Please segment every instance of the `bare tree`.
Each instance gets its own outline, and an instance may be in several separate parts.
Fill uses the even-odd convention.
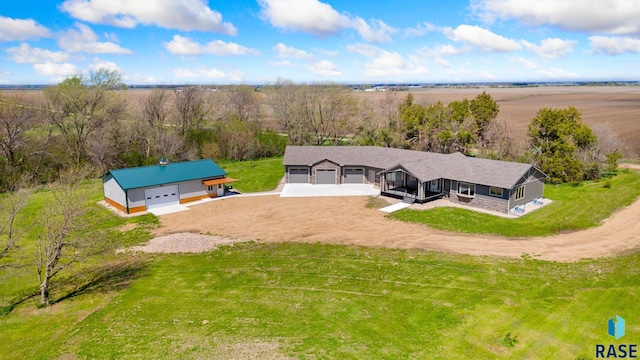
[[[301,145],[312,143],[316,145],[321,145],[326,141],[330,141],[337,145],[347,134],[354,132],[356,126],[355,122],[358,112],[358,104],[352,95],[348,93],[349,88],[333,84],[320,84],[311,86],[305,85],[287,85],[280,87],[271,100],[275,115],[280,124],[287,133],[292,144]]]
[[[8,190],[15,190],[20,171],[19,170],[22,160],[20,153],[27,145],[27,140],[25,134],[28,130],[32,129],[38,121],[39,109],[34,105],[29,103],[22,94],[17,94],[4,99],[0,94],[0,148],[7,162],[8,167],[7,186]]]
[[[623,140],[619,138],[613,128],[609,125],[600,123],[593,126],[592,129],[594,134],[598,140],[598,147],[601,157],[600,161],[603,161],[606,154],[616,153],[616,150],[626,157],[634,157],[635,155],[628,144]]]
[[[147,97],[141,100],[142,117],[151,129],[161,128],[167,124],[167,120],[169,116],[169,109],[170,93],[164,89],[153,89]]]
[[[75,173],[60,178],[64,180],[50,186],[51,203],[45,205],[41,218],[42,229],[38,237],[38,249],[36,265],[36,271],[40,289],[41,299],[41,304],[46,306],[50,305],[50,298],[51,282],[57,275],[85,257],[89,248],[95,244],[95,240],[81,238],[82,228],[87,225],[80,220],[86,210],[82,204],[83,198],[79,185],[82,175]]]
[[[15,223],[18,216],[24,207],[28,202],[32,192],[31,189],[25,188],[21,188],[13,193],[10,193],[5,197],[3,207],[7,209],[7,216],[6,218],[0,227],[0,239],[4,239],[0,246],[0,259],[4,257],[15,246],[16,242],[20,239],[23,233],[16,230]]]
[[[308,145],[311,141],[311,135],[308,129],[307,119],[301,113],[301,108],[303,104],[303,99],[302,90],[304,90],[304,86],[297,86],[290,82],[284,80],[277,85],[275,94],[270,97],[270,102],[273,108],[275,117],[282,128],[288,135],[289,141],[292,145]]]
[[[244,85],[232,86],[225,92],[226,97],[224,105],[226,116],[234,115],[243,121],[257,120],[259,113],[259,103],[254,91],[250,86]]]
[[[174,106],[176,119],[175,124],[180,129],[180,133],[184,138],[191,130],[200,128],[204,125],[204,121],[207,114],[207,109],[205,105],[205,99],[203,94],[203,90],[195,86],[189,86],[187,87],[175,90]]]
[[[90,137],[102,130],[106,122],[118,120],[125,110],[125,101],[115,95],[114,89],[124,87],[120,75],[115,71],[102,69],[91,73],[89,79],[79,76],[68,78],[58,85],[44,89],[44,94],[48,102],[46,114],[49,120],[61,133],[74,164],[78,166],[84,163],[87,159]]]
[[[381,114],[382,118],[386,120],[387,124],[386,125],[390,127],[394,127],[400,130],[400,122],[398,121],[399,115],[400,97],[397,92],[386,91],[384,97],[379,100],[378,104]]]

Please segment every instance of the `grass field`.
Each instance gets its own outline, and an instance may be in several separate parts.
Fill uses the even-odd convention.
[[[115,278],[104,288],[90,289],[46,309],[36,310],[33,302],[27,302],[0,320],[3,341],[0,358],[219,358],[279,358],[286,356],[309,358],[381,358],[573,359],[582,354],[593,356],[595,343],[612,343],[606,332],[607,320],[617,313],[627,319],[627,336],[632,342],[640,331],[640,304],[634,296],[640,289],[640,256],[566,264],[524,259],[489,258],[339,246],[290,244],[254,244],[248,243],[201,255],[168,255],[149,258],[133,258],[113,273]],[[510,349],[501,342],[508,332],[517,337],[518,343]]]
[[[239,181],[232,186],[241,192],[257,192],[274,190],[284,175],[284,167],[282,163],[282,157],[270,158],[247,161],[230,161],[218,163],[224,170],[228,172],[228,176]]]
[[[587,182],[580,186],[560,185],[545,185],[545,197],[551,199],[553,203],[533,212],[516,219],[509,219],[464,209],[449,207],[443,207],[430,210],[416,210],[404,209],[389,215],[390,218],[408,222],[421,223],[437,229],[465,233],[493,234],[511,237],[522,237],[550,235],[564,231],[573,231],[597,226],[600,222],[622,207],[629,205],[640,196],[640,174],[635,171],[621,171],[618,175],[610,180],[611,188],[604,187],[606,180],[595,182]]]
[[[0,268],[0,317],[0,359],[94,358],[99,359],[178,358],[201,359],[357,358],[370,359],[426,358],[457,359],[574,359],[581,355],[594,358],[595,345],[614,342],[607,334],[607,320],[617,314],[627,319],[627,343],[640,338],[640,304],[636,296],[640,291],[640,254],[574,263],[547,262],[525,257],[518,259],[466,256],[427,252],[316,244],[274,243],[243,243],[202,254],[184,255],[101,254],[57,279],[53,291],[54,306],[37,309],[38,298],[25,296],[38,290],[29,262],[22,268]],[[95,225],[84,234],[113,244],[113,248],[145,242],[157,220],[151,215],[122,220],[94,203],[100,199],[100,181],[86,182],[88,215],[83,220]],[[612,206],[601,203],[611,189],[620,196],[622,190],[637,187],[639,175],[626,173],[612,180],[612,187],[606,190],[600,182],[577,187],[547,187],[547,195],[577,214],[597,212]],[[15,256],[7,260],[26,259],[34,252],[35,218],[48,199],[47,191],[35,193],[20,224],[31,232]],[[512,347],[506,347],[504,339],[508,333],[519,341]],[[227,170],[243,181],[245,168]],[[551,221],[552,214],[540,221]]]

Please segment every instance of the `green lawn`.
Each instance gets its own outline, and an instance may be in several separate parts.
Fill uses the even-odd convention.
[[[573,231],[597,226],[603,220],[619,209],[630,204],[640,196],[640,174],[634,171],[623,171],[610,180],[611,188],[604,187],[606,180],[595,182],[587,182],[581,186],[557,185],[545,185],[545,197],[552,199],[553,203],[540,209],[516,219],[511,219],[494,216],[460,208],[444,207],[423,211],[406,209],[390,214],[390,218],[408,222],[421,223],[440,230],[468,233],[495,234],[510,237],[544,236],[565,231]]]
[[[627,319],[627,339],[632,342],[640,335],[640,304],[634,295],[640,291],[640,255],[567,264],[531,260],[463,256],[407,251],[312,244],[259,244],[247,243],[200,255],[167,255],[139,261],[133,255],[128,265],[113,273],[116,279],[103,289],[91,289],[58,303],[49,309],[36,310],[34,301],[28,301],[0,319],[3,345],[0,349],[0,358],[220,358],[276,358],[281,355],[303,358],[329,358],[396,359],[402,358],[485,359],[573,359],[582,354],[593,356],[595,344],[613,342],[607,334],[607,320],[617,314]],[[520,341],[511,349],[500,342],[509,332]]]
[[[24,268],[0,268],[0,359],[94,358],[98,359],[181,358],[197,359],[262,358],[331,358],[394,359],[404,358],[467,359],[574,359],[582,354],[594,358],[595,345],[615,342],[607,334],[607,320],[617,314],[627,319],[627,335],[621,341],[633,343],[640,337],[640,304],[636,296],[640,291],[640,254],[574,263],[549,262],[526,258],[477,257],[425,252],[317,244],[273,243],[244,243],[197,255],[147,255],[112,252],[100,255],[56,279],[52,294],[54,306],[37,309],[38,298],[25,296],[38,291],[32,268],[38,209],[45,205],[47,191],[37,192],[27,208],[28,219],[21,219],[21,225],[31,231],[16,253],[0,265],[25,258]],[[123,220],[95,204],[100,198],[100,181],[87,182],[87,206],[94,210],[82,220],[94,224],[85,234],[88,240],[97,238],[118,247],[145,242],[157,220],[151,215]],[[612,180],[612,189],[604,189],[601,182],[578,187],[547,187],[547,195],[577,214],[610,211],[614,206],[602,203],[604,190],[625,198],[620,190],[638,186],[639,175],[626,173]],[[510,349],[502,341],[508,332],[520,341]],[[586,196],[596,204],[584,210]]]
[[[240,192],[257,192],[274,190],[284,175],[284,167],[282,163],[283,157],[277,157],[275,158],[268,158],[255,160],[219,162],[218,163],[224,170],[228,172],[228,176],[237,180],[232,186]]]

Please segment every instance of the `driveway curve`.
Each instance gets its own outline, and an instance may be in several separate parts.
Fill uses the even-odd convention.
[[[154,232],[158,236],[184,232],[207,233],[243,240],[255,240],[273,242],[292,241],[290,242],[342,244],[407,249],[417,249],[464,254],[516,257],[528,254],[540,259],[559,261],[576,261],[580,259],[613,256],[640,250],[640,200],[621,210],[595,228],[545,237],[511,239],[503,237],[453,233],[436,230],[420,224],[410,224],[385,218],[383,213],[375,209],[365,208],[367,197],[329,197],[283,198],[275,195],[249,197],[232,197],[195,206],[188,211],[160,216],[162,226]]]

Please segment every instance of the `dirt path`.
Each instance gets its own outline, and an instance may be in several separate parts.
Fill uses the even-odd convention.
[[[194,206],[188,211],[165,215],[160,218],[163,226],[156,231],[157,236],[181,232],[209,233],[238,239],[280,242],[287,241],[311,243],[315,242],[409,249],[420,249],[476,255],[492,255],[518,257],[525,253],[537,256],[541,259],[563,261],[575,261],[581,258],[591,258],[617,255],[640,249],[640,202],[636,202],[608,219],[599,227],[567,234],[526,239],[511,239],[502,237],[460,234],[435,230],[423,225],[405,223],[388,219],[378,210],[365,208],[367,197],[283,198],[273,195],[253,197],[235,197]]]

